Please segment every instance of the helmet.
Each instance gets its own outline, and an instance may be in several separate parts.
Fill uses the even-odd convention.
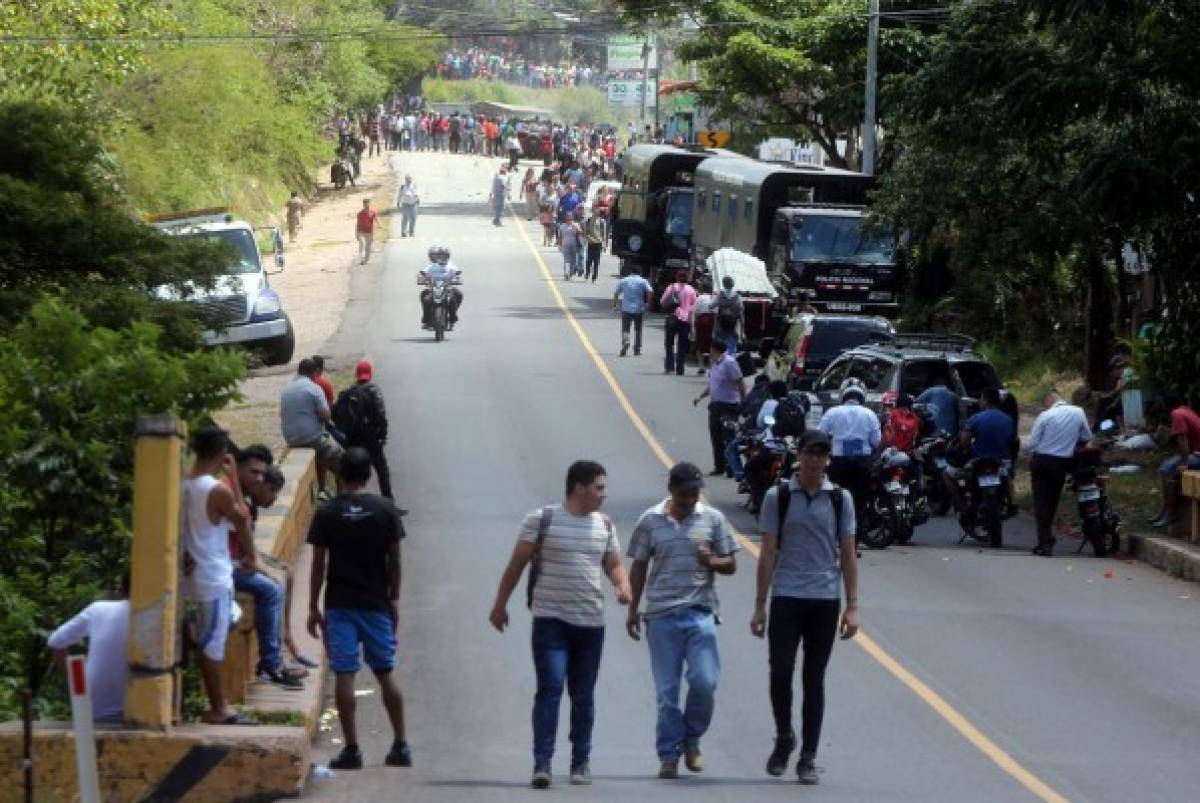
[[[850,397],[856,397],[859,403],[865,403],[866,399],[866,389],[861,380],[852,377],[845,380],[842,384],[840,390],[840,399],[844,404]]]
[[[428,256],[431,263],[434,262],[444,264],[448,262],[450,258],[450,250],[444,246],[436,245],[430,248],[428,252]]]

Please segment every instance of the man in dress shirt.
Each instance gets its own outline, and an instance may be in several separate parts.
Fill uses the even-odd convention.
[[[1031,458],[1030,467],[1037,525],[1038,544],[1033,549],[1034,554],[1048,557],[1052,555],[1055,541],[1052,532],[1053,521],[1066,477],[1073,467],[1075,449],[1079,443],[1089,441],[1092,437],[1084,410],[1080,407],[1067,403],[1054,391],[1050,391],[1043,399],[1043,411],[1035,421],[1027,445]]]

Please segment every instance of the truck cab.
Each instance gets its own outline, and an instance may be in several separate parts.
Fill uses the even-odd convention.
[[[277,292],[271,288],[258,243],[260,234],[271,242],[276,274],[284,266],[283,237],[277,226],[256,228],[220,208],[151,216],[146,221],[169,236],[193,237],[222,242],[229,246],[232,257],[211,291],[197,292],[190,300],[201,306],[208,329],[203,335],[207,345],[239,345],[260,351],[267,365],[287,364],[292,359],[295,345],[294,331]]]

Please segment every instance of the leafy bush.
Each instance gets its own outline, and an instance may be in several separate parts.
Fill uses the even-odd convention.
[[[48,670],[45,639],[55,626],[114,587],[128,565],[135,419],[142,415],[170,411],[194,425],[234,399],[244,368],[241,358],[221,350],[170,354],[160,346],[160,330],[153,324],[138,321],[119,331],[95,326],[61,300],[48,299],[37,304],[26,319],[0,341],[0,403],[7,412],[0,422],[0,663],[0,719],[15,715],[14,691],[25,684],[40,693]],[[64,699],[57,688],[46,696],[44,713],[56,712]]]

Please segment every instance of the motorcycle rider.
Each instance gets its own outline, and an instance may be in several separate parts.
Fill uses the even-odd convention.
[[[445,283],[447,287],[449,316],[447,328],[452,330],[458,319],[457,312],[463,300],[463,295],[454,283],[461,281],[459,269],[450,263],[450,250],[444,246],[436,245],[429,248],[428,255],[430,264],[420,272],[425,278],[428,286],[421,291],[420,298],[423,309],[422,326],[425,330],[431,328],[432,294],[433,283],[440,281]]]
[[[1003,462],[1010,459],[1010,445],[1014,435],[1015,426],[1011,417],[1000,409],[1001,401],[1000,391],[996,388],[985,388],[979,397],[980,412],[971,416],[960,436],[962,449],[970,451],[970,460],[964,468],[947,468],[943,475],[956,510],[965,513],[959,481],[973,472],[977,461],[987,459]],[[1002,546],[998,541],[990,545],[996,547]]]
[[[840,392],[841,404],[825,411],[817,428],[831,437],[832,443],[831,461],[827,472],[831,481],[851,492],[857,513],[866,504],[869,484],[871,457],[881,444],[881,424],[876,414],[864,406],[866,399],[866,388],[858,378],[849,378],[842,384]],[[861,521],[862,517],[856,516],[856,521]]]
[[[765,402],[759,411],[756,422],[757,428],[764,436],[761,449],[752,456],[745,465],[744,474],[750,497],[749,513],[756,515],[759,511],[763,498],[770,486],[773,478],[769,474],[769,469],[777,454],[783,448],[783,441],[775,435],[772,426],[767,426],[767,420],[771,419],[773,424],[775,412],[781,400],[788,396],[787,384],[781,380],[775,380],[770,383],[769,390],[771,398]]]

